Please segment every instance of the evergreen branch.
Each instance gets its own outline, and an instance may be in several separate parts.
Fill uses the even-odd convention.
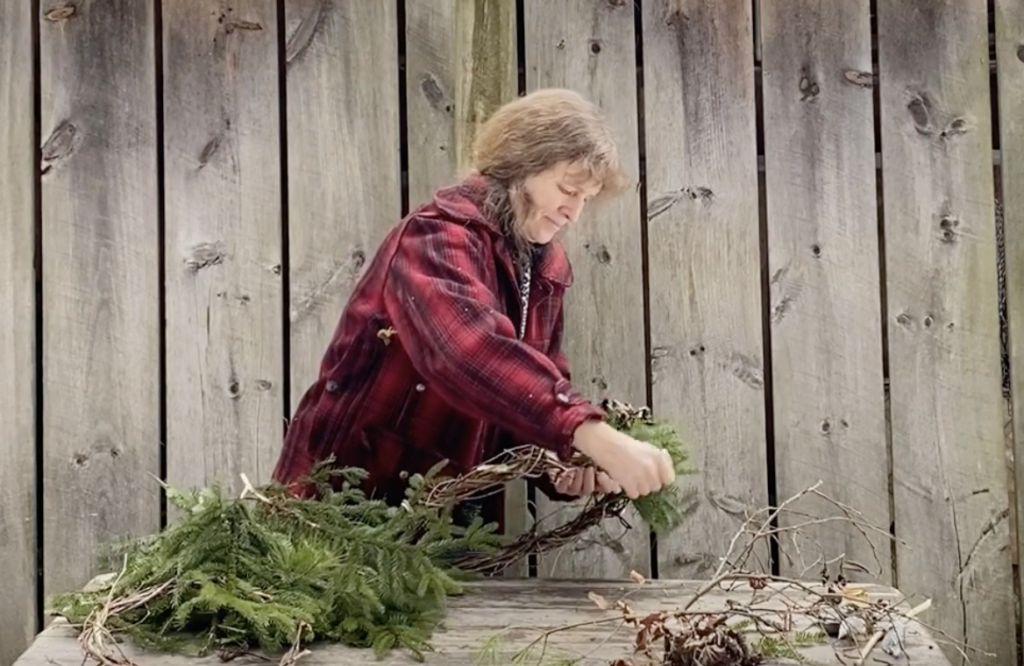
[[[594,496],[577,520],[545,533],[532,532],[504,545],[492,525],[478,519],[466,526],[455,524],[453,514],[461,502],[520,478],[534,478],[566,465],[535,446],[509,451],[504,461],[490,461],[456,480],[442,478],[443,463],[425,474],[409,477],[405,500],[398,507],[364,496],[365,469],[334,469],[332,459],[317,465],[307,480],[318,490],[316,498],[298,497],[280,483],[256,487],[244,473],[240,495],[229,497],[217,483],[185,493],[162,482],[168,501],[180,510],[180,518],[156,534],[104,545],[104,556],[122,558],[117,577],[99,588],[49,596],[47,614],[62,617],[79,630],[79,641],[86,656],[105,666],[132,666],[113,636],[120,633],[146,648],[199,656],[217,652],[227,660],[257,651],[282,653],[279,666],[291,666],[307,653],[310,641],[324,641],[371,649],[379,655],[402,647],[420,660],[430,648],[430,637],[444,616],[448,597],[461,594],[461,579],[505,568],[532,553],[558,547],[603,520],[618,517],[630,501],[624,494]],[[677,463],[685,462],[686,455],[674,431],[650,419],[648,410],[635,410],[621,403],[605,403],[611,423],[670,451]],[[657,529],[672,523],[672,494],[667,490],[633,503]],[[583,457],[569,464],[590,464]]]

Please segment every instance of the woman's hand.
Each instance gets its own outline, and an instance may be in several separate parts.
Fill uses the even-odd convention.
[[[597,471],[592,465],[583,467],[576,467],[560,472],[556,475],[551,475],[555,490],[562,495],[579,497],[591,495],[597,493],[607,494],[619,492],[621,488],[608,474],[602,471]]]
[[[652,445],[635,439],[601,421],[587,421],[575,430],[573,446],[589,457],[597,466],[606,471],[611,481],[619,485],[622,491],[632,499],[657,491],[675,481],[675,472],[671,458],[667,452]]]

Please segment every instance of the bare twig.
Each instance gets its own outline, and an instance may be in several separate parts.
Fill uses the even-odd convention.
[[[78,636],[78,641],[86,657],[91,657],[103,666],[133,666],[133,662],[126,656],[114,638],[108,623],[110,619],[146,604],[166,591],[173,582],[173,578],[160,585],[143,589],[124,596],[114,597],[115,591],[127,568],[127,555],[121,570],[111,583],[106,602],[101,606],[93,610],[85,620]]]
[[[853,649],[855,656],[850,666],[863,666],[890,627],[919,622],[915,617],[929,608],[928,600],[907,611],[902,598],[871,595],[863,585],[847,582],[842,571],[861,566],[847,561],[844,554],[819,557],[820,583],[746,569],[760,546],[772,539],[801,537],[804,529],[828,523],[852,523],[867,540],[873,532],[891,538],[887,531],[865,522],[857,511],[821,492],[819,482],[777,505],[749,514],[733,537],[714,575],[681,603],[679,610],[635,613],[624,599],[613,602],[593,593],[590,597],[603,610],[615,605],[622,613],[622,620],[636,630],[632,651],[639,661],[617,658],[610,666],[660,665],[751,666],[765,657],[785,657],[802,662],[801,649],[812,643],[831,644],[839,662],[846,663],[842,653]],[[582,626],[606,623],[613,618],[603,618],[546,631],[520,652],[520,656],[538,645],[546,645],[555,634]],[[828,503],[840,515],[822,516],[807,514],[796,506],[803,500],[812,498]],[[731,591],[723,606],[716,601],[713,608],[698,603],[718,588]],[[739,622],[750,623],[760,638],[752,647],[738,630]],[[750,587],[750,598],[735,595],[737,590]],[[786,526],[773,526],[784,515],[790,518]],[[639,578],[638,587],[646,583]]]
[[[512,542],[494,552],[470,553],[454,561],[455,566],[464,571],[498,573],[531,554],[541,554],[564,546],[574,542],[579,535],[608,518],[619,516],[626,505],[628,499],[618,496],[603,496],[588,506],[571,521],[563,525],[541,532],[534,529],[523,533]]]
[[[857,661],[854,663],[860,666],[885,634],[887,630],[879,630],[874,633],[861,651]],[[931,606],[931,600],[929,599],[904,614],[902,618],[911,619]]]
[[[243,489],[240,495],[239,499],[244,499],[248,496],[251,495],[260,501],[268,505],[272,504],[271,500],[259,492],[252,484],[245,473],[241,473],[240,477],[244,485]]]
[[[311,628],[304,622],[299,622],[296,632],[295,638],[291,646],[282,657],[278,666],[294,666],[299,659],[311,653],[310,650],[301,648],[301,644],[304,633]]]

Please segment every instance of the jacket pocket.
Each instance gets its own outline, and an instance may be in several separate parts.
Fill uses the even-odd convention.
[[[445,460],[444,457],[430,448],[418,446],[416,441],[409,435],[391,428],[378,425],[369,425],[361,430],[362,455],[372,486],[390,491],[397,487],[406,488],[408,484],[408,477],[415,474],[425,474],[433,466]]]
[[[355,444],[342,441],[358,430],[358,422],[368,398],[377,390],[385,359],[383,346],[376,335],[381,319],[377,317],[372,319],[367,331],[355,339],[326,373],[324,379],[324,388],[317,405],[317,421],[320,425],[317,444],[323,450],[332,450]]]

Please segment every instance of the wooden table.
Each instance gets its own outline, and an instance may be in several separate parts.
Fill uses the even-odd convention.
[[[464,595],[452,598],[445,625],[433,635],[436,652],[428,654],[425,664],[448,664],[455,666],[512,664],[512,655],[557,627],[573,627],[549,635],[546,648],[539,641],[521,664],[568,664],[567,657],[580,666],[609,665],[616,659],[630,657],[636,629],[621,622],[622,614],[613,605],[623,597],[635,614],[679,610],[704,583],[700,581],[646,581],[641,587],[631,581],[559,581],[538,579],[516,580],[500,579],[470,584]],[[744,581],[728,591],[717,589],[701,597],[689,610],[705,612],[722,611],[731,603],[781,610],[794,604],[807,604],[816,597],[800,585],[773,584],[758,590]],[[79,666],[83,656],[70,626],[58,619],[39,635],[14,666]],[[919,666],[949,666],[950,662],[923,626],[913,621],[907,627],[904,648],[907,653],[897,660],[876,646],[866,662],[872,665],[909,663]],[[300,666],[412,665],[417,662],[404,651],[394,651],[378,662],[372,652],[333,645],[311,645],[311,653],[299,660]],[[217,656],[200,659],[145,652],[126,644],[124,651],[138,666],[210,666],[223,663]],[[799,648],[799,653],[817,664],[844,664],[835,656],[836,639]],[[861,586],[870,600],[888,599],[891,604],[905,609],[899,591],[879,586]],[[277,655],[272,661],[251,657],[237,657],[232,664],[277,664]],[[846,664],[854,664],[857,656],[849,641],[840,642],[849,648],[844,655]],[[742,630],[751,645],[762,635],[750,626]],[[813,629],[805,618],[794,622],[793,630]],[[794,663],[781,657],[766,659],[765,664]],[[808,582],[809,589],[824,591],[821,586]],[[601,600],[608,601],[609,609],[598,608]],[[926,624],[930,610],[919,617]],[[597,602],[591,593],[600,595]]]

